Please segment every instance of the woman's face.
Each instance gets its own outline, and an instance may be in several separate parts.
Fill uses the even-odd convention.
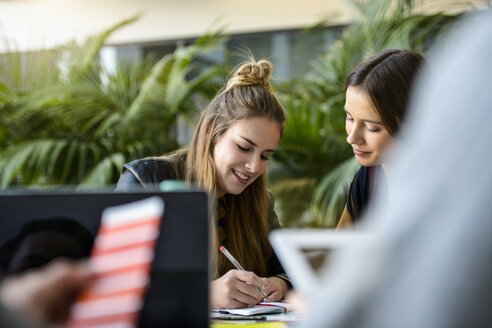
[[[214,148],[213,157],[216,172],[217,186],[217,197],[221,197],[226,193],[235,195],[239,194],[265,172],[268,161],[280,141],[281,129],[279,122],[263,117],[255,117],[247,119],[241,120],[232,125],[219,139]]]
[[[379,115],[370,100],[366,92],[357,87],[349,86],[346,92],[346,100],[344,109],[346,113],[346,129],[348,136],[347,141],[352,147],[357,161],[364,166],[373,166],[382,164],[382,155],[389,142],[393,140],[393,138],[383,123]]]

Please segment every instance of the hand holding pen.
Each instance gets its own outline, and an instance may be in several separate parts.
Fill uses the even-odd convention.
[[[259,277],[253,272],[245,271],[239,262],[229,253],[225,247],[220,247],[220,249],[229,260],[233,263],[237,270],[230,270],[219,278],[211,281],[210,291],[211,293],[211,304],[212,308],[241,308],[257,304],[262,301],[267,301],[271,302],[280,301],[286,294],[288,287],[286,282],[282,279],[278,277],[268,277],[270,278]]]
[[[236,268],[236,269],[240,270],[245,271],[243,267],[241,265],[234,257],[224,246],[220,246],[220,250],[231,262]],[[259,286],[252,284],[252,285],[256,287],[263,297],[265,301],[267,297],[268,297],[263,290]]]

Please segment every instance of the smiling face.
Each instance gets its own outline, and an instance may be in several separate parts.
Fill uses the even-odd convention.
[[[220,197],[227,193],[236,195],[239,194],[265,172],[268,161],[280,141],[281,133],[281,127],[279,123],[271,119],[263,117],[255,117],[241,120],[232,125],[219,139],[216,144],[213,151],[213,158],[215,167],[217,183],[217,197]]]
[[[393,139],[392,135],[388,131],[365,91],[357,87],[349,86],[346,92],[346,102],[344,108],[347,114],[346,119],[347,142],[351,145],[357,161],[364,166],[373,166],[382,164],[382,156],[384,151],[387,146]]]

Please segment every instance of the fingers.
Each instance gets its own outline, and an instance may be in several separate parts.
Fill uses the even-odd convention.
[[[271,302],[280,301],[284,297],[288,287],[286,283],[283,279],[276,277],[271,277],[269,278],[262,278],[262,286],[263,290],[267,295],[266,301]]]
[[[280,292],[276,291],[275,291],[268,295],[268,297],[263,301],[268,302],[277,302],[281,300],[282,300],[282,296]]]
[[[286,296],[286,302],[290,304],[291,304],[292,308],[293,311],[301,314],[305,314],[308,313],[309,304],[306,298],[305,298],[300,294],[296,292],[292,291],[290,291]]]
[[[246,283],[241,281],[236,285],[238,291],[242,294],[246,295],[248,300],[249,300],[248,304],[256,304],[261,301],[262,301],[264,297],[261,293],[260,288],[250,283]]]
[[[3,303],[15,310],[23,312],[41,322],[54,323],[58,323],[63,322],[68,312],[68,308],[75,295],[78,290],[90,281],[92,274],[86,265],[82,264],[71,263],[66,260],[57,260],[41,268],[26,272],[10,278],[3,282],[0,297]]]
[[[43,283],[35,294],[37,294],[37,298],[33,295],[33,299],[37,299],[39,309],[42,313],[43,317],[49,322],[54,323],[61,323],[65,321],[67,316],[70,305],[73,301],[77,293],[92,280],[93,275],[89,268],[86,264],[70,262],[64,259],[55,261],[39,272],[39,276],[37,280]]]
[[[263,286],[264,282],[264,278],[262,278],[258,277],[255,273],[248,271],[234,270],[230,270],[231,274],[233,274],[240,280],[251,284],[257,286],[261,288]]]
[[[252,272],[237,270],[230,270],[226,275],[227,282],[228,282],[231,288],[229,291],[232,298],[242,303],[249,305],[257,304],[259,302],[263,299],[263,297],[258,287],[258,283],[261,287],[262,283],[262,279],[257,276]]]
[[[220,278],[212,282],[211,284],[212,306],[218,308],[232,308],[245,307],[249,305],[253,305],[259,303],[263,298],[259,290],[252,282],[261,283],[262,280],[253,273],[237,270],[231,270]]]
[[[277,277],[261,278],[252,272],[237,270],[231,270],[220,278],[212,282],[212,306],[216,308],[232,308],[243,307],[256,304],[262,301],[274,302],[282,300],[286,293],[288,288],[287,283],[282,279]],[[261,292],[264,292],[264,297]]]
[[[242,283],[238,283],[235,285],[237,289],[243,293],[248,295],[252,297],[256,300],[263,298],[261,287],[263,283],[263,279],[258,277],[257,275],[252,272],[239,270],[230,270],[226,275],[231,278],[236,280]]]
[[[64,286],[64,291],[68,293],[72,290],[78,290],[89,283],[94,277],[94,273],[90,269],[87,262],[80,262],[76,263],[61,259],[53,262],[48,268],[45,273],[48,276],[46,285],[49,286],[49,282],[55,286],[58,285]]]

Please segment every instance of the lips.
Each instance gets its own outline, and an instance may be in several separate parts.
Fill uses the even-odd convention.
[[[353,151],[355,155],[360,156],[366,156],[370,154],[369,152],[366,152],[358,150],[354,148],[353,147]]]
[[[236,179],[240,182],[244,184],[246,184],[248,181],[250,177],[234,169],[231,169]]]

